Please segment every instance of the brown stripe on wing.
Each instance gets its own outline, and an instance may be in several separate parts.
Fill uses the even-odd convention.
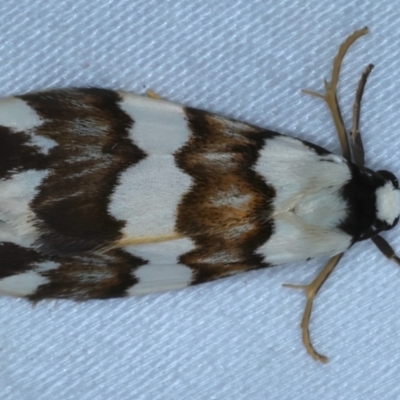
[[[42,153],[30,143],[31,139],[29,135],[23,132],[14,132],[10,129],[0,125],[0,179],[9,179],[13,174],[32,169],[37,170],[46,169],[48,163],[45,155]]]
[[[10,242],[0,242],[0,279],[6,278],[10,276],[17,275],[32,270],[34,266],[46,260],[46,257],[32,249],[26,248]]]
[[[117,92],[101,89],[71,89],[52,91],[20,96],[24,100],[35,110],[44,121],[42,125],[36,128],[36,133],[55,141],[59,145],[52,148],[47,157],[50,174],[43,180],[38,193],[31,205],[39,220],[37,225],[41,232],[41,237],[39,242],[40,250],[49,254],[58,253],[67,254],[90,250],[108,245],[121,237],[120,231],[124,225],[124,221],[117,220],[107,212],[109,198],[121,172],[145,158],[146,154],[129,139],[128,134],[134,122],[118,105],[120,98]]]
[[[42,254],[35,250],[23,247],[12,243],[5,242],[0,244],[0,280],[6,278],[30,272],[22,279],[34,280],[34,274],[46,278],[47,282],[39,286],[26,296],[29,300],[36,301],[51,298],[64,298],[77,300],[100,299],[123,297],[127,295],[127,290],[140,281],[135,276],[135,270],[140,266],[147,264],[145,260],[130,254],[121,249],[116,249],[103,253],[88,252],[77,255],[57,256]],[[13,295],[13,289],[3,285],[6,290],[7,294]],[[28,281],[26,286],[30,286]]]
[[[271,235],[273,228],[273,222],[270,217],[272,210],[272,201],[275,195],[274,188],[266,184],[263,178],[252,169],[257,160],[265,139],[271,138],[278,134],[234,121],[225,119],[206,112],[187,108],[186,112],[190,129],[193,134],[189,141],[176,155],[176,161],[179,167],[190,175],[194,181],[192,188],[183,198],[178,208],[177,223],[177,230],[180,234],[188,236],[195,242],[196,248],[180,257],[180,262],[189,266],[196,271],[194,283],[199,283],[227,276],[238,272],[268,266],[256,251]]]
[[[48,298],[64,298],[77,300],[79,301],[93,299],[106,299],[127,296],[127,289],[139,282],[134,274],[134,270],[138,267],[148,262],[132,255],[120,249],[114,249],[104,253],[83,253],[79,255],[59,257],[52,257],[52,260],[60,263],[59,268],[41,272],[41,275],[49,279],[49,283],[40,286],[32,295],[28,296],[29,300],[36,301]]]

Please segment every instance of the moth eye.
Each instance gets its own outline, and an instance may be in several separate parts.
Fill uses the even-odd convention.
[[[380,170],[376,172],[383,177],[383,178],[392,182],[393,186],[397,189],[399,188],[399,184],[397,179],[395,175],[389,171],[385,170]]]

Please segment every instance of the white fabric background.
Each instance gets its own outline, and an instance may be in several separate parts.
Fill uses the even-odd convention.
[[[0,398],[4,400],[128,399],[143,400],[196,399],[394,399],[400,397],[399,375],[400,371],[400,268],[384,258],[369,241],[350,250],[318,296],[311,327],[316,348],[330,357],[330,364],[323,365],[312,360],[303,348],[299,326],[305,300],[302,293],[280,287],[283,282],[309,282],[326,260],[318,260],[268,269],[177,292],[129,299],[80,303],[65,301],[46,301],[33,306],[22,299],[0,298]],[[301,88],[322,89],[322,77],[329,77],[332,59],[340,43],[355,29],[368,25],[372,34],[359,40],[347,57],[342,76],[340,92],[346,123],[351,122],[351,106],[356,84],[363,68],[371,61],[376,65],[366,90],[362,119],[362,127],[369,166],[400,172],[400,75],[400,3],[392,0],[339,0],[279,1],[179,0],[175,1],[139,0],[88,1],[4,0],[0,2],[0,96],[54,87],[81,86],[100,86],[143,93],[148,87],[170,100],[209,110],[313,141],[333,151],[340,151],[330,116],[323,102],[300,93]],[[399,228],[385,235],[400,253]]]

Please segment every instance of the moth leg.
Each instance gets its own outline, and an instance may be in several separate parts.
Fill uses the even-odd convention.
[[[319,274],[311,283],[307,285],[285,284],[283,286],[296,289],[301,289],[305,291],[307,299],[307,302],[304,311],[301,323],[302,335],[303,343],[308,353],[316,360],[324,363],[328,362],[328,358],[315,350],[312,344],[310,337],[309,326],[310,320],[314,299],[319,290],[330,275],[344,254],[342,253],[331,258]]]
[[[149,98],[157,100],[161,100],[163,98],[155,92],[152,90],[150,89],[146,91],[146,94]]]
[[[378,235],[371,238],[371,239],[381,252],[384,255],[390,260],[394,261],[395,262],[399,265],[400,265],[400,259],[395,253],[393,249],[384,238]]]
[[[364,149],[361,137],[359,126],[360,118],[361,102],[365,86],[369,75],[374,67],[374,64],[369,64],[363,73],[360,79],[357,90],[353,106],[353,119],[352,128],[350,134],[350,144],[355,164],[359,166],[364,166]]]
[[[345,55],[350,46],[360,37],[368,33],[368,29],[366,27],[360,30],[357,30],[344,41],[340,47],[338,52],[333,62],[333,68],[330,82],[324,79],[325,94],[303,89],[303,92],[323,99],[327,104],[331,112],[332,118],[333,118],[338,135],[342,150],[343,156],[346,160],[351,161],[351,156],[346,129],[343,120],[337,98],[337,88],[341,66]]]

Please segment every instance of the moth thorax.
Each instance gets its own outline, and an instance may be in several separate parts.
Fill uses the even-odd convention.
[[[381,222],[385,223],[391,227],[396,221],[399,217],[400,213],[400,190],[395,187],[391,181],[386,181],[384,185],[376,189],[376,216]]]

